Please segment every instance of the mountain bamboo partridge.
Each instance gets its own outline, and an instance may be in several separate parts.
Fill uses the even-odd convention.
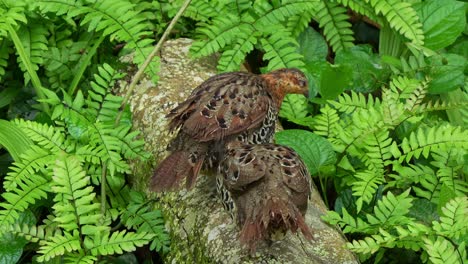
[[[194,184],[201,168],[215,169],[223,155],[225,144],[232,141],[240,141],[254,144],[271,142],[274,132],[277,116],[284,96],[289,93],[308,94],[308,85],[305,75],[297,69],[282,69],[260,75],[243,72],[235,72],[219,74],[210,78],[193,90],[190,96],[170,112],[166,117],[170,119],[169,128],[172,132],[179,129],[178,135],[167,148],[172,153],[158,165],[151,180],[150,186],[153,191],[175,190],[185,178],[186,180],[186,188],[191,188]]]
[[[276,232],[284,233],[288,230],[295,232],[299,229],[308,240],[312,238],[311,232],[305,222],[304,216],[306,211],[309,197],[311,192],[310,177],[306,167],[295,151],[287,147],[274,144],[260,144],[256,145],[239,142],[230,142],[227,146],[224,158],[220,165],[220,171],[223,176],[223,184],[234,203],[238,223],[241,229],[240,234],[240,241],[247,245],[251,250],[255,250],[257,242],[267,239]]]

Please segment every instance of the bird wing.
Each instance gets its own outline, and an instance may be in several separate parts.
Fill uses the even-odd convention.
[[[184,132],[200,142],[205,142],[213,140],[219,140],[227,136],[233,135],[252,128],[259,126],[266,116],[269,108],[272,107],[273,102],[270,96],[265,89],[265,83],[260,76],[253,74],[241,72],[227,73],[214,76],[206,81],[194,90],[188,99],[172,110],[168,117],[171,118],[170,127],[173,129],[180,126]]]

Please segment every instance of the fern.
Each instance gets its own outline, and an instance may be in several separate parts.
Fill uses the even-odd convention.
[[[80,228],[80,234],[91,235],[101,231],[106,231],[107,227],[101,228],[96,228],[95,225],[101,221],[103,217],[99,212],[100,204],[95,201],[95,194],[90,184],[90,179],[82,169],[79,162],[76,157],[62,155],[56,162],[54,169],[54,175],[52,179],[53,184],[51,188],[55,195],[54,200],[56,203],[53,207],[56,217],[54,221],[59,223],[59,226],[68,232]]]
[[[374,195],[377,190],[378,186],[384,181],[383,176],[381,173],[374,171],[362,171],[364,172],[359,172],[355,174],[356,180],[352,185],[353,195],[359,197],[356,203],[358,213],[362,209],[363,203],[369,203],[373,199]]]
[[[316,16],[321,28],[323,28],[323,33],[328,42],[335,52],[344,49],[348,48],[353,46],[354,39],[352,35],[351,24],[346,21],[350,18],[346,15],[347,10],[336,3],[326,1],[322,1],[317,3],[316,12]]]
[[[136,246],[141,246],[148,243],[152,239],[154,235],[142,232],[143,233],[135,233],[122,231],[120,232],[108,233],[104,233],[98,236],[94,239],[86,239],[84,242],[85,246],[90,250],[92,254],[97,255],[111,255],[116,253],[121,254],[125,251],[134,251],[136,248]]]
[[[465,263],[467,256],[465,247],[464,242],[457,248],[446,239],[442,237],[437,237],[437,240],[434,241],[430,239],[426,238],[424,239],[426,252],[429,254],[429,258],[432,263],[436,264],[453,263],[455,264],[460,263],[460,264]]]
[[[297,43],[291,38],[287,38],[282,35],[284,34],[273,34],[267,38],[261,40],[261,42],[265,51],[264,58],[265,59],[269,60],[268,69],[287,68],[304,68],[304,63],[301,55],[296,53],[296,49]]]
[[[138,232],[146,232],[156,234],[152,241],[150,245],[150,249],[154,250],[155,249],[159,251],[168,251],[168,245],[164,243],[169,240],[168,239],[167,235],[164,231],[164,222],[161,213],[158,209],[157,211],[153,210],[151,204],[146,201],[144,196],[140,193],[133,192],[130,194],[131,202],[127,206],[125,211],[122,216],[122,220],[128,228],[133,228],[138,230]]]
[[[301,13],[290,17],[287,22],[286,29],[286,30],[291,33],[292,38],[297,38],[300,34],[302,32],[305,30],[312,18],[315,12],[315,10],[309,9]]]
[[[204,17],[198,25],[197,31],[199,40],[194,42],[191,48],[191,52],[197,57],[204,56],[217,52],[222,51],[221,57],[218,66],[219,71],[228,71],[237,70],[247,54],[254,48],[254,45],[259,44],[260,48],[265,51],[264,59],[270,60],[266,70],[270,70],[281,67],[297,67],[301,68],[304,64],[301,57],[296,50],[297,43],[291,35],[291,31],[286,30],[282,23],[290,17],[300,13],[304,13],[304,10],[313,10],[313,1],[298,0],[278,2],[273,4],[266,1],[257,1],[251,6],[247,1],[243,2],[215,6],[219,12],[210,20]],[[194,6],[205,4],[195,0]],[[219,13],[224,13],[220,17]]]
[[[377,14],[382,14],[386,19],[391,27],[410,40],[414,43],[418,45],[423,45],[424,41],[424,33],[422,29],[422,25],[419,21],[419,19],[416,12],[409,3],[395,0],[364,0],[372,6]]]
[[[468,199],[466,195],[462,197],[457,197],[449,201],[442,209],[442,214],[439,221],[433,221],[433,229],[439,234],[451,238],[458,239],[464,236],[468,233],[468,228],[466,224],[468,212]]]
[[[47,197],[47,193],[50,188],[49,185],[49,180],[39,176],[37,177],[25,178],[22,182],[18,182],[16,188],[11,191],[2,193],[2,196],[5,201],[0,204],[1,209],[0,212],[0,225],[5,227],[9,225],[14,223],[19,217],[18,213],[26,210],[30,205],[35,203],[36,200],[39,200]],[[0,233],[4,232],[7,230],[2,230]]]
[[[38,173],[40,168],[42,168],[49,164],[55,158],[55,154],[51,154],[51,153],[43,149],[36,146],[33,146],[30,150],[26,151],[21,157],[20,161],[14,163],[10,170],[7,174],[3,182],[3,186],[6,191],[10,191],[17,187],[19,182],[23,182],[32,174]]]
[[[331,108],[328,104],[320,109],[321,113],[320,115],[314,117],[314,125],[313,123],[314,132],[318,135],[325,136],[333,140],[336,136],[336,132],[335,128],[339,119],[339,117],[336,110],[332,108]]]
[[[345,93],[339,96],[337,101],[330,101],[331,104],[338,110],[345,113],[349,114],[359,109],[368,109],[372,107],[378,107],[380,104],[380,100],[377,98],[375,98],[370,95],[366,98],[362,93],[357,93],[351,90],[351,96]]]
[[[28,83],[31,77],[30,77],[25,63],[31,64],[32,70],[37,71],[40,65],[44,63],[43,57],[43,53],[48,49],[47,44],[47,40],[46,36],[48,32],[45,26],[38,21],[35,23],[31,23],[27,26],[23,26],[18,30],[18,34],[25,51],[25,54],[29,60],[28,62],[23,61],[22,57],[18,55],[18,60],[20,68],[25,72],[25,83]]]
[[[15,125],[36,144],[21,155],[19,160],[12,165],[4,181],[5,191],[2,195],[3,201],[0,205],[0,223],[3,227],[0,236],[4,236],[9,231],[38,244],[37,261],[47,262],[62,259],[78,263],[94,263],[98,256],[131,251],[138,247],[151,242],[151,247],[160,250],[167,250],[168,237],[164,230],[163,221],[160,211],[154,211],[149,204],[143,205],[144,194],[132,194],[140,197],[139,209],[133,204],[129,207],[130,217],[126,212],[127,203],[131,196],[123,173],[130,170],[124,159],[145,158],[149,155],[143,151],[143,141],[137,140],[138,132],[131,130],[128,113],[119,125],[114,125],[115,117],[119,114],[122,98],[109,94],[108,89],[123,75],[119,74],[107,64],[99,69],[87,98],[79,90],[74,97],[63,93],[63,100],[54,92],[48,90],[46,102],[52,106],[53,126],[31,121],[17,120]],[[50,211],[44,209],[45,219],[39,214],[37,226],[30,224],[26,225],[18,222],[19,214],[34,207],[39,200],[47,204]],[[119,221],[128,222],[128,228],[136,229],[136,234],[112,225]],[[94,185],[100,185],[101,192],[96,192]],[[113,176],[106,178],[107,173]]]
[[[61,0],[52,2],[46,1],[37,1],[34,6],[39,8],[43,13],[47,13],[51,12],[57,15],[67,14],[69,18],[75,19],[80,18],[80,25],[84,26],[87,25],[89,31],[95,31],[109,37],[111,41],[115,40],[127,43],[125,48],[136,51],[132,61],[140,67],[152,49],[152,40],[146,37],[153,35],[149,30],[151,27],[145,17],[139,14],[142,10],[136,9],[134,5],[128,1],[120,1],[117,3],[111,0],[82,2],[73,0]],[[157,56],[146,69],[148,74],[152,77],[153,81],[157,81],[157,74],[159,67],[159,62]]]
[[[399,158],[400,161],[406,160],[407,162],[413,158],[419,158],[421,155],[426,158],[428,157],[430,152],[440,149],[446,150],[455,144],[459,144],[459,146],[465,149],[468,148],[468,143],[466,135],[466,131],[464,131],[459,127],[453,127],[449,125],[429,128],[419,128],[416,132],[412,132],[409,137],[403,139],[401,146],[403,153]]]
[[[81,248],[79,235],[77,231],[71,233],[66,232],[62,235],[56,235],[48,239],[51,239],[47,241],[39,248],[38,253],[42,255],[38,257],[38,261],[41,262],[48,261],[53,258],[60,255],[64,255],[67,253],[79,250]]]

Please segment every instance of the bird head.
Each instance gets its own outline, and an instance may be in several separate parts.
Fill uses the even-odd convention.
[[[280,105],[286,94],[302,94],[308,97],[309,89],[307,78],[303,72],[297,69],[293,68],[285,68],[277,70],[262,75],[262,78],[266,81],[269,92],[274,98],[279,105]]]

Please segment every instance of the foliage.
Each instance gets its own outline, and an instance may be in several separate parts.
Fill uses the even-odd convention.
[[[296,67],[304,71],[309,81],[310,99],[295,94],[285,97],[279,117],[295,128],[276,134],[276,142],[294,147],[303,158],[313,176],[317,175],[326,203],[335,207],[324,219],[343,228],[350,241],[347,246],[368,263],[391,262],[391,252],[406,252],[426,263],[465,263],[467,258],[467,138],[468,108],[466,2],[451,0],[403,1],[393,0],[255,0],[223,1],[193,0],[171,36],[195,37],[191,52],[196,58],[219,53],[218,71],[236,71],[249,55],[260,55],[259,69],[264,72],[283,67]],[[115,71],[126,65],[117,58],[131,54],[130,61],[140,68],[169,21],[179,9],[182,1],[114,0],[60,0],[54,1],[0,0],[0,119],[0,143],[10,154],[0,153],[0,167],[11,156],[14,162],[3,177],[3,191],[0,206],[1,243],[0,262],[15,263],[21,256],[23,250],[34,250],[34,262],[90,262],[107,261],[106,256],[131,252],[144,245],[162,252],[168,249],[161,211],[151,209],[155,201],[147,199],[144,194],[131,189],[124,178],[130,171],[128,159],[147,159],[137,132],[131,130],[131,118],[127,109],[121,109],[122,99],[108,91],[124,76]],[[154,81],[158,79],[159,58],[155,57],[145,73]],[[359,24],[368,26],[359,30]]]
[[[168,239],[160,211],[152,210],[151,201],[146,201],[143,194],[130,189],[125,183],[125,174],[131,171],[125,160],[138,158],[145,159],[149,156],[143,149],[143,141],[137,139],[138,132],[132,131],[128,108],[122,122],[114,124],[123,98],[108,93],[108,88],[113,86],[115,81],[124,76],[106,64],[100,68],[86,97],[80,89],[73,98],[65,93],[62,100],[56,93],[48,92],[46,101],[52,108],[51,124],[47,124],[19,119],[9,122],[9,126],[16,129],[32,142],[28,148],[22,150],[19,158],[15,160],[3,182],[5,191],[2,195],[3,201],[0,205],[0,223],[2,227],[1,236],[14,241],[21,237],[37,245],[37,262],[64,259],[68,262],[77,262],[94,263],[101,256],[130,252],[143,245],[151,243],[150,249],[166,250]],[[26,223],[20,221],[21,216],[29,212],[35,212],[33,221]],[[17,147],[22,141],[9,143]],[[118,228],[120,221],[127,229]]]
[[[332,49],[336,52],[353,46],[354,37],[346,7],[356,12],[370,17],[380,24],[388,25],[391,30],[407,39],[415,45],[423,45],[424,41],[423,26],[414,7],[409,3],[392,0],[350,1],[296,0],[270,1],[238,1],[234,2],[195,0],[192,5],[192,11],[186,14],[198,22],[197,27],[198,37],[192,48],[192,52],[197,56],[204,56],[217,52],[222,52],[218,67],[219,71],[230,71],[238,69],[246,56],[250,52],[256,47],[264,52],[263,59],[269,61],[266,71],[283,67],[294,67],[303,68],[305,60],[297,50],[297,43],[295,39],[307,26],[311,19],[319,23],[325,37]]]

